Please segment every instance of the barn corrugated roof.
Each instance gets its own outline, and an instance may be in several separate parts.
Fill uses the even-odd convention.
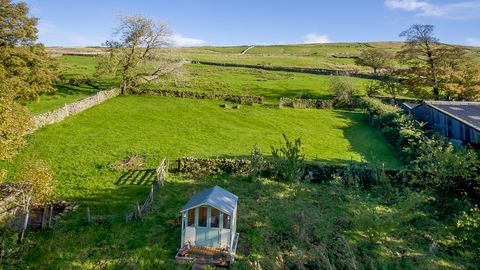
[[[425,103],[431,107],[446,114],[455,119],[479,131],[480,131],[480,102],[471,102],[449,101],[426,101]]]
[[[187,203],[183,208],[182,211],[197,207],[198,206],[207,204],[220,210],[230,215],[233,215],[235,207],[236,207],[238,198],[237,196],[218,186],[214,186],[214,187],[204,190],[194,195]]]
[[[409,102],[405,102],[403,103],[404,105],[405,106],[410,109],[413,109],[419,106],[420,104],[421,106],[421,103]]]

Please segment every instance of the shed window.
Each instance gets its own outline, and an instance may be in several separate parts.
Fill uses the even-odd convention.
[[[220,211],[218,209],[212,208],[211,209],[210,226],[211,227],[217,228],[219,227]]]
[[[198,222],[198,226],[202,227],[206,227],[207,225],[207,208],[205,207],[199,207],[198,210],[199,208]]]
[[[188,210],[187,221],[187,226],[195,226],[195,209],[190,209],[192,210]]]
[[[226,229],[230,229],[230,224],[231,220],[229,215],[227,214],[223,214],[223,228]]]

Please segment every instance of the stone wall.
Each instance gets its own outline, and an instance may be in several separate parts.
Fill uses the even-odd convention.
[[[365,73],[360,73],[355,70],[338,70],[330,69],[308,68],[298,67],[276,66],[254,65],[249,64],[229,63],[223,63],[204,61],[193,61],[190,63],[194,64],[211,65],[218,66],[235,67],[252,68],[265,70],[276,71],[280,71],[293,72],[313,74],[322,75],[347,76],[360,78],[371,79],[376,79],[381,80],[385,77],[380,75],[375,74]]]
[[[148,90],[141,90],[140,93],[144,95],[152,95],[172,97],[188,98],[199,99],[203,99],[220,100],[243,104],[251,105],[256,104],[264,104],[264,97],[260,96],[250,96],[230,94],[214,93],[203,92],[199,92],[184,90],[168,90],[162,89],[158,90],[154,89]]]
[[[333,101],[331,100],[309,99],[302,99],[284,98],[280,98],[279,105],[280,108],[286,106],[286,107],[299,108],[307,108],[326,109],[332,109],[333,107]]]
[[[52,110],[47,112],[33,117],[34,125],[33,129],[30,131],[32,132],[46,125],[53,124],[61,121],[68,117],[79,113],[85,110],[101,103],[111,98],[118,96],[120,93],[120,89],[111,89],[113,90],[99,91],[94,95],[74,102],[57,109]]]

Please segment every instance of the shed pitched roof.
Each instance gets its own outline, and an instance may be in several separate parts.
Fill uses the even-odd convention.
[[[419,106],[420,104],[421,106],[421,103],[409,102],[405,102],[402,104],[406,107],[411,110]]]
[[[202,205],[207,204],[220,210],[230,215],[233,215],[235,208],[237,204],[238,197],[235,195],[220,187],[214,185],[214,187],[204,190],[194,195],[187,203],[182,210],[183,211]]]
[[[470,102],[448,101],[426,101],[425,104],[469,126],[470,126],[480,132],[480,102]]]

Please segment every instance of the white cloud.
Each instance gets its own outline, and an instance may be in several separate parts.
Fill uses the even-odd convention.
[[[310,33],[310,34],[305,35],[303,43],[307,44],[316,43],[330,43],[332,42],[327,35],[322,35],[314,33]]]
[[[199,39],[186,37],[180,34],[173,34],[170,39],[174,46],[181,47],[186,47],[199,46],[206,45],[206,41]]]
[[[480,38],[467,38],[466,40],[468,45],[475,46],[480,46]]]
[[[419,16],[432,17],[439,17],[453,19],[459,19],[463,20],[472,19],[476,19],[480,18],[480,1],[476,0],[459,2],[451,4],[435,4],[430,1],[422,0],[385,0],[384,4],[387,8],[392,9],[396,9],[414,12]]]

